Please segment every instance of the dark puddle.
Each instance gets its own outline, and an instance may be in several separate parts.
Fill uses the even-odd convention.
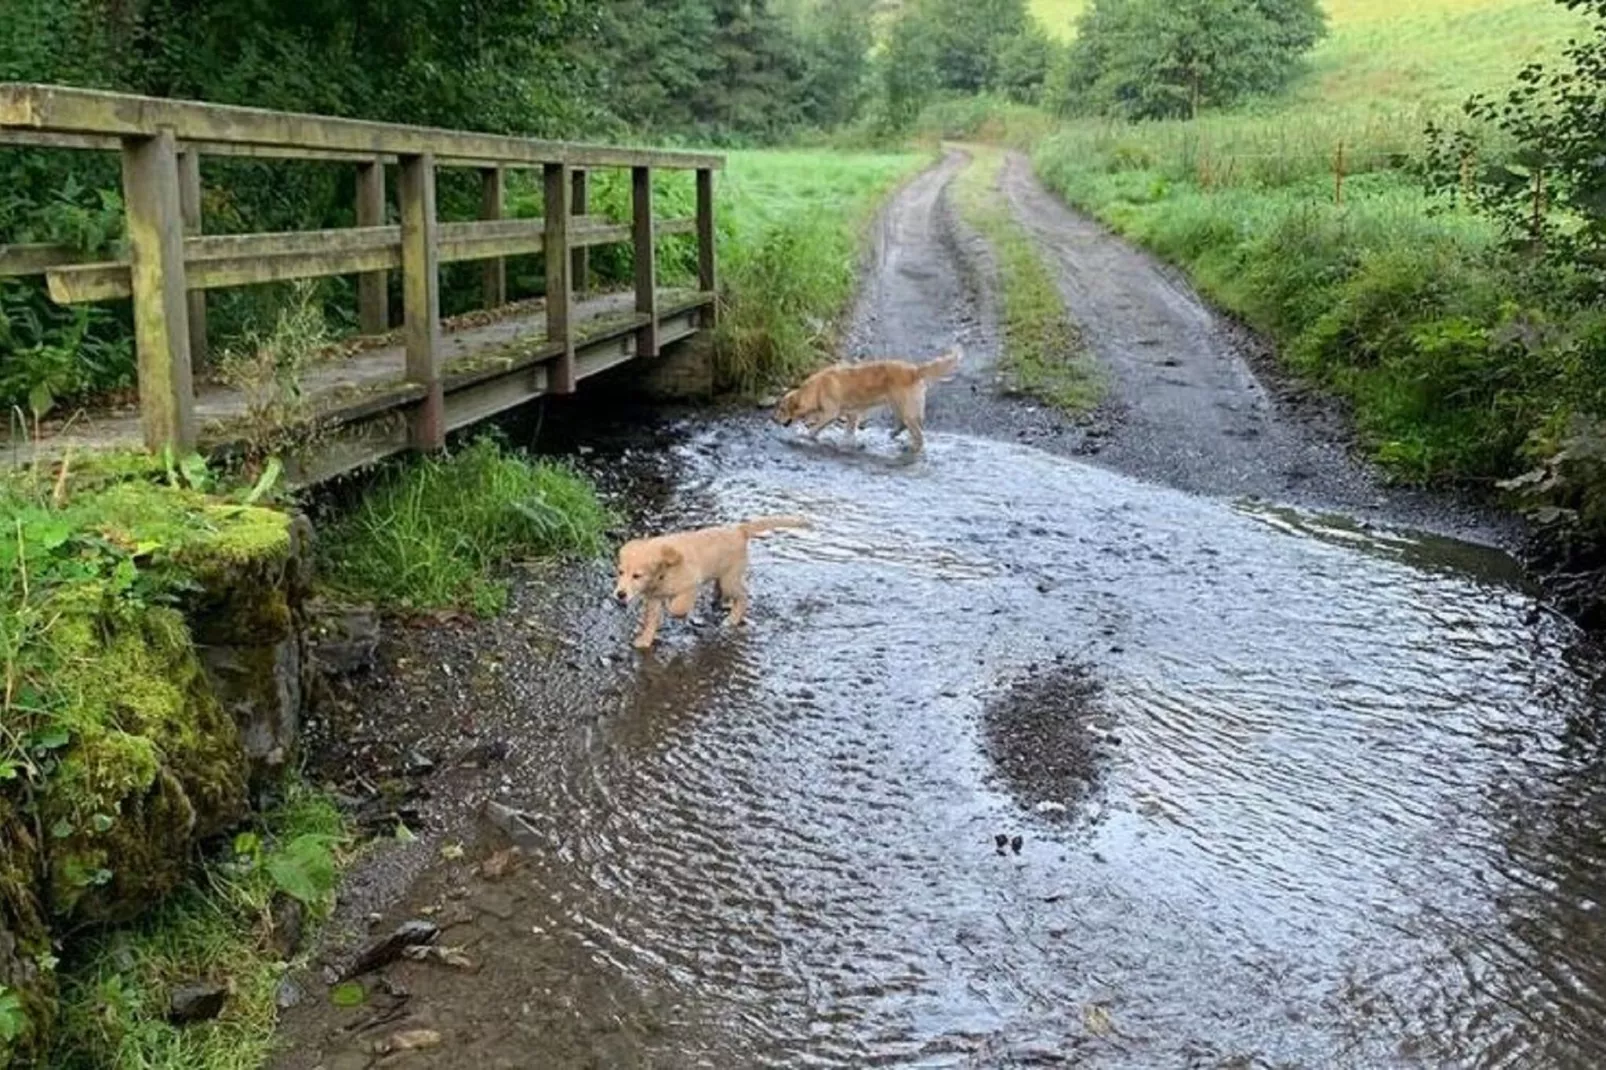
[[[1026,675],[987,701],[982,714],[983,749],[1022,809],[1049,823],[1068,826],[1088,816],[1087,807],[1097,795],[1111,755],[1120,741],[1112,718],[1102,703],[1103,689],[1090,666],[1073,662],[1061,653],[1048,666],[1028,665]]]

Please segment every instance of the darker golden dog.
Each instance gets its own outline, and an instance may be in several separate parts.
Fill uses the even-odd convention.
[[[921,453],[924,443],[923,429],[927,383],[954,374],[962,358],[962,351],[957,346],[943,356],[924,364],[893,360],[834,365],[813,374],[798,387],[782,397],[773,415],[777,422],[787,426],[801,419],[813,438],[837,419],[846,421],[848,440],[852,441],[866,412],[881,406],[889,406],[903,428],[909,431],[913,453]]]

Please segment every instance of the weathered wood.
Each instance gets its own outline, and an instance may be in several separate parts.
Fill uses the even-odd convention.
[[[653,223],[652,172],[648,167],[632,168],[633,254],[636,311],[647,318],[636,338],[638,355],[659,356],[655,255],[656,235]]]
[[[369,160],[359,166],[356,191],[356,217],[358,226],[364,228],[381,228],[386,222],[385,164],[378,160]],[[389,330],[388,275],[382,270],[361,272],[357,277],[359,328],[363,334],[380,334]],[[397,235],[399,261],[399,227]]]
[[[31,243],[27,244],[0,245],[0,277],[26,276],[42,274],[56,266],[76,263],[85,260],[85,256],[69,246],[50,243]]]
[[[280,146],[304,150],[406,155],[430,154],[443,161],[467,160],[506,164],[563,164],[582,167],[651,166],[666,168],[719,168],[724,159],[710,154],[567,143],[173,100],[55,86],[0,83],[0,126],[71,134],[145,136],[165,127],[181,140],[233,145]]]
[[[123,147],[122,160],[127,237],[131,252],[131,272],[142,430],[146,448],[156,451],[169,447],[182,453],[193,448],[196,435],[184,257],[178,157],[175,135],[165,130],[151,137],[130,138]]]
[[[584,295],[590,287],[589,247],[582,245],[573,250],[571,268],[571,279],[573,290],[576,295]],[[589,172],[583,169],[577,169],[572,173],[571,187],[571,210],[576,219],[586,216],[589,211]]]
[[[314,231],[212,236],[184,240],[189,290],[207,290],[307,278],[376,274],[402,267],[400,226],[392,225]],[[121,261],[76,264],[73,251],[59,246],[14,246],[9,249],[28,251],[15,257],[16,274],[46,274],[52,299],[65,305],[131,297],[129,263]],[[545,222],[540,218],[438,224],[438,260],[442,263],[481,260],[491,257],[540,253],[545,245]],[[570,232],[570,249],[629,241],[632,235],[629,225],[596,223],[596,217],[572,217],[580,225]],[[658,236],[685,232],[686,221],[658,224]],[[9,264],[11,254],[0,248],[0,269]]]
[[[563,352],[556,360],[548,378],[554,393],[571,394],[576,386],[569,237],[571,176],[566,164],[548,164],[544,170],[545,272],[547,339],[563,344]]]
[[[505,170],[500,167],[482,169],[482,191],[481,220],[502,220],[504,210]],[[485,260],[482,266],[482,303],[485,308],[496,308],[506,303],[506,275],[505,260],[499,256]]]
[[[693,217],[679,219],[659,221],[655,222],[655,231],[660,238],[677,235],[692,234],[696,233],[698,229],[698,220]]]
[[[185,237],[200,236],[203,230],[200,165],[199,155],[193,151],[181,151],[179,155],[180,202]],[[187,296],[188,324],[192,365],[205,363],[209,354],[206,295],[204,289],[189,288]]]
[[[434,159],[429,153],[403,158],[400,166],[399,197],[400,195],[406,377],[411,381],[425,386],[429,392],[412,413],[412,443],[416,448],[435,449],[445,445],[444,401],[440,366],[441,336],[439,312],[439,276]]]
[[[699,168],[696,173],[696,218],[698,253],[698,283],[700,291],[717,295],[716,244],[716,229],[715,224],[713,170],[708,168]],[[709,304],[705,313],[705,326],[712,327],[716,324],[718,312],[718,300]]]

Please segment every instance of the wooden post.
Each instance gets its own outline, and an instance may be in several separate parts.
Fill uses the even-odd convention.
[[[167,446],[185,454],[194,447],[196,436],[178,156],[174,132],[167,128],[152,136],[127,138],[123,141],[122,162],[127,234],[130,250],[138,383],[143,433],[146,447],[156,452]]]
[[[587,293],[589,286],[589,247],[578,247],[572,251],[571,281],[573,292],[577,294]],[[574,216],[585,216],[589,210],[589,189],[588,172],[582,169],[577,169],[572,172],[572,198],[571,211]]]
[[[434,449],[444,445],[444,399],[440,370],[439,270],[435,194],[435,168],[433,154],[403,156],[400,160],[399,189],[401,216],[406,373],[408,380],[425,385],[429,391],[413,415],[411,439],[415,448]]]
[[[363,334],[382,334],[389,330],[388,279],[385,270],[358,274],[359,327]],[[363,227],[384,225],[386,212],[385,169],[382,161],[377,160],[359,165],[356,204],[357,224]]]
[[[549,386],[553,393],[567,394],[575,391],[575,353],[572,316],[571,252],[569,245],[571,170],[566,164],[545,164],[544,169],[544,234],[547,340],[562,343],[563,349],[549,375]]]
[[[200,236],[203,232],[199,154],[194,149],[179,153],[180,207],[186,236]],[[205,290],[194,290],[187,293],[188,329],[192,366],[205,363],[208,356],[207,302]]]
[[[712,294],[717,293],[713,170],[706,167],[696,171],[696,210],[698,253],[698,285],[701,292]],[[711,327],[716,324],[718,303],[716,299],[712,304],[708,305],[704,314],[704,326]]]
[[[481,218],[488,220],[503,219],[504,208],[505,169],[499,166],[482,169],[482,195]],[[496,308],[506,303],[506,280],[505,259],[498,257],[484,261],[482,269],[482,301],[485,308]]]
[[[637,331],[637,356],[659,356],[655,258],[655,239],[652,197],[652,173],[650,167],[639,166],[632,168],[634,277],[637,313],[647,315],[651,319]]]

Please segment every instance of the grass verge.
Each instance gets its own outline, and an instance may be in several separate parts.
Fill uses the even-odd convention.
[[[1004,338],[1000,363],[1008,388],[1074,415],[1095,407],[1102,394],[1102,381],[1079,330],[1068,311],[1050,270],[1044,265],[1031,238],[1014,217],[997,186],[1004,159],[1003,151],[989,146],[971,146],[971,163],[956,181],[957,200],[964,219],[981,233],[992,249],[996,261]]]
[[[274,911],[276,897],[293,896],[315,922],[326,916],[337,883],[341,851],[348,840],[340,813],[323,797],[298,789],[279,807],[236,836],[222,856],[205,864],[199,877],[140,922],[93,937],[64,964],[58,1041],[48,1065],[66,1070],[258,1070],[270,1055],[278,1009],[277,994],[292,964],[273,951],[284,913]],[[198,981],[222,984],[229,990],[223,1011],[212,1021],[180,1026],[167,1021],[172,987]]]
[[[603,533],[611,519],[587,480],[560,462],[534,460],[484,437],[452,454],[411,459],[386,470],[352,510],[328,523],[320,539],[320,572],[329,585],[342,593],[396,608],[421,609],[467,606],[484,615],[499,612],[505,601],[507,587],[494,576],[495,569],[520,555],[600,554],[604,545]]]
[[[929,162],[929,156],[917,153],[847,153],[822,151],[741,151],[731,154],[720,194],[719,248],[725,304],[714,342],[716,385],[722,390],[748,393],[797,379],[827,359],[834,349],[837,322],[852,297],[867,223],[883,199],[900,181]]]

